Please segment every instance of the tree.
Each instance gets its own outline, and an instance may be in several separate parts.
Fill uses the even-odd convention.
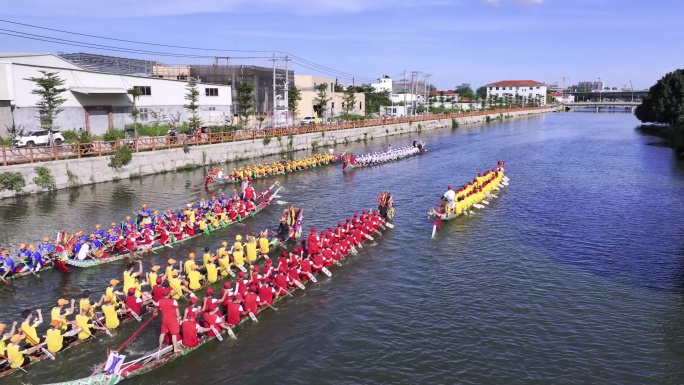
[[[196,132],[199,128],[201,124],[201,119],[198,115],[199,105],[198,103],[199,99],[199,92],[196,80],[190,76],[190,80],[187,85],[186,88],[187,91],[184,98],[189,102],[183,106],[188,112],[190,116],[188,120],[188,124],[189,132],[192,133]]]
[[[349,116],[350,110],[353,110],[355,105],[356,105],[356,96],[354,87],[351,86],[347,87],[347,88],[344,93],[343,102],[343,106],[345,110],[345,114]]]
[[[319,117],[324,117],[326,112],[328,103],[331,99],[327,97],[327,93],[328,85],[325,83],[316,86],[315,88],[317,92],[316,99],[315,97],[314,101],[318,106]]]
[[[52,72],[44,70],[38,70],[43,75],[40,77],[33,77],[26,79],[34,83],[38,87],[32,91],[32,94],[40,95],[41,99],[35,104],[38,109],[41,128],[49,130],[49,143],[53,144],[53,131],[59,128],[55,123],[56,116],[64,110],[60,106],[67,100],[59,95],[66,92],[67,88],[61,87],[65,84],[65,80],[57,76],[58,72]]]
[[[474,93],[472,89],[470,84],[466,83],[463,83],[457,86],[456,86],[454,91],[459,94],[460,98],[466,97],[470,99],[474,99]]]
[[[480,86],[482,87],[478,87],[475,93],[477,95],[481,97],[486,97],[487,95],[487,87],[485,86]]]
[[[288,110],[293,111],[293,114],[296,118],[297,114],[297,110],[298,104],[302,99],[301,92],[296,86],[292,85],[289,90],[288,93]]]
[[[254,95],[255,85],[252,83],[241,82],[235,87],[238,93],[237,102],[237,111],[239,115],[241,124],[244,125],[252,114],[254,109]]]
[[[365,111],[366,115],[370,115],[374,113],[379,113],[381,106],[388,106],[392,104],[389,91],[378,92],[368,84],[363,84],[363,85],[355,87],[355,92],[360,93],[364,93],[365,97],[365,104],[366,106]]]
[[[635,114],[638,119],[643,122],[658,123],[673,125],[677,123],[678,119],[684,111],[684,69],[679,69],[672,72],[668,73],[649,89],[648,93],[644,98],[641,105],[636,108]]]
[[[130,114],[134,121],[134,129],[137,138],[138,119],[139,115],[139,111],[137,108],[137,102],[138,98],[143,94],[140,88],[133,87],[127,90],[127,94],[131,95],[133,102],[133,107]]]

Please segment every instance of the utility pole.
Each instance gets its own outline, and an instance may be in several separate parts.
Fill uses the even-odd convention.
[[[286,125],[288,125],[290,121],[287,121],[289,118],[289,79],[288,64],[289,60],[290,60],[288,55],[286,55],[285,58],[285,73],[286,78],[285,82],[284,95],[285,102],[287,107],[286,108],[287,111],[286,115]],[[293,117],[294,115],[294,110],[293,112]]]
[[[418,75],[422,72],[420,71],[415,71],[415,70],[411,72],[412,76],[411,80],[412,86],[412,104],[412,114],[416,114],[414,109],[415,103],[413,100],[413,96],[417,96],[418,80]],[[414,81],[415,78],[415,83]]]
[[[268,60],[274,61],[273,62],[273,96],[272,117],[272,122],[276,121],[275,120],[276,114],[276,61],[275,54],[273,54],[273,58]]]
[[[407,77],[406,79],[407,72],[405,69],[403,72],[404,98],[404,114],[406,115],[408,114],[408,110],[406,104],[406,95]]]
[[[428,101],[429,96],[430,98],[429,84],[429,80],[432,75],[433,74],[424,74],[425,80],[425,105],[426,113],[429,113],[428,106],[429,106]],[[442,107],[444,102],[442,99],[441,103]]]

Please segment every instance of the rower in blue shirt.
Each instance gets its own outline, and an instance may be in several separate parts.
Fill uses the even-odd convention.
[[[2,264],[0,264],[0,273],[3,280],[13,275],[15,269],[15,265],[14,261],[10,256],[8,250],[3,250],[2,255],[0,258],[0,261],[2,261]]]
[[[29,260],[27,264],[32,270],[37,271],[41,270],[44,266],[44,262],[41,254],[39,250],[32,244],[30,245],[29,246],[29,251],[31,252]]]
[[[42,243],[38,245],[38,249],[43,256],[48,255],[55,253],[55,249],[54,244],[50,243],[50,239],[48,237],[44,237],[46,238],[43,238],[43,243]]]
[[[92,234],[95,235],[96,238],[100,239],[104,238],[105,235],[104,230],[102,230],[100,225],[98,223],[95,227],[95,229]]]
[[[93,252],[102,246],[102,244],[101,240],[96,237],[95,234],[91,234],[90,239],[89,238],[90,248]]]
[[[142,225],[150,224],[152,220],[151,215],[151,210],[149,210],[146,204],[142,204],[142,209],[138,212],[138,216],[142,219],[140,221]]]
[[[24,243],[23,242],[20,246],[20,248],[18,254],[17,253],[18,260],[25,260],[29,258],[31,253],[26,247],[26,244]]]

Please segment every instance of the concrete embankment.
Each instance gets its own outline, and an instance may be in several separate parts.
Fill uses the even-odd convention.
[[[181,148],[134,153],[131,163],[117,170],[108,166],[109,157],[97,157],[15,165],[0,168],[0,172],[20,172],[27,184],[20,194],[32,194],[46,191],[32,181],[38,175],[35,169],[39,166],[47,168],[54,178],[56,189],[70,188],[85,185],[153,174],[174,171],[187,165],[202,165],[217,164],[282,153],[331,146],[361,140],[442,128],[451,127],[452,118],[408,123],[400,123],[333,131],[274,137],[269,140],[259,139],[190,147],[187,153]],[[455,118],[460,126],[498,118],[502,115],[498,112],[488,115],[466,116]],[[505,114],[512,118],[556,111],[553,109],[540,109],[536,110],[510,111]],[[15,191],[0,191],[0,199],[15,196]]]

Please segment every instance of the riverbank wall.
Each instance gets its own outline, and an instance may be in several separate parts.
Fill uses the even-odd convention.
[[[46,167],[54,178],[54,189],[74,188],[85,185],[138,177],[167,172],[172,172],[210,165],[239,161],[271,155],[341,145],[357,141],[369,140],[382,137],[411,133],[419,134],[426,131],[451,127],[456,123],[460,126],[496,119],[512,118],[558,111],[552,108],[503,112],[445,119],[425,120],[420,122],[398,123],[340,130],[274,137],[189,147],[134,153],[132,161],[126,166],[116,169],[109,166],[109,157],[94,157],[15,165],[0,168],[0,172],[19,172],[27,184],[18,195],[27,195],[47,191],[33,180],[38,176],[37,167]],[[0,194],[0,199],[17,195],[16,191],[2,190]]]

